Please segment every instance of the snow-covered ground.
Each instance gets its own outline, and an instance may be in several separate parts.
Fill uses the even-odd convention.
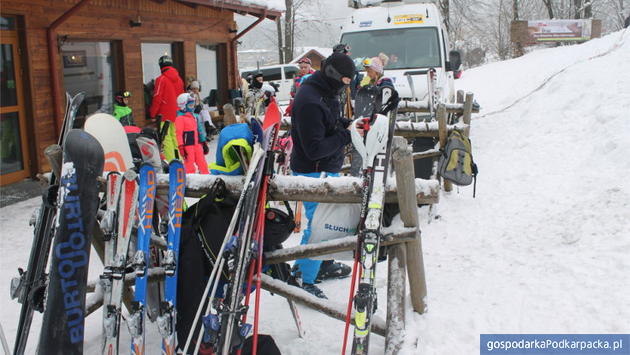
[[[404,354],[479,354],[479,333],[630,333],[630,146],[630,30],[625,30],[579,45],[537,51],[520,58],[486,65],[466,72],[457,87],[474,93],[483,110],[473,120],[471,135],[475,158],[480,170],[475,200],[471,188],[457,189],[441,197],[437,210],[439,218],[429,222],[425,210],[419,209],[428,289],[428,312],[421,316],[408,310]],[[261,311],[261,332],[272,334],[284,354],[335,354],[341,351],[343,324],[301,306],[300,311],[307,333],[306,339],[298,339],[286,302],[280,297],[264,293]],[[33,208],[39,204],[38,198],[0,209],[0,284],[7,288],[0,295],[0,319],[10,344],[14,341],[19,305],[8,298],[8,284],[17,267],[27,263],[32,234],[27,222]],[[101,314],[97,312],[86,320],[86,353],[97,353],[99,344]],[[325,282],[321,286],[332,302],[343,304],[347,301],[349,280]],[[379,264],[378,281],[380,305],[377,314],[384,318],[386,278],[386,264]],[[150,324],[148,354],[158,353],[159,343],[156,327]],[[36,314],[28,353],[33,353],[42,316]],[[373,335],[371,348],[375,354],[382,353],[384,339]],[[124,325],[121,344],[128,344],[129,337]],[[93,262],[92,279],[100,272],[97,262]],[[297,244],[299,236],[294,236],[289,244]]]

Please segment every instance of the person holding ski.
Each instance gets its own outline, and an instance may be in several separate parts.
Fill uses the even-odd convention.
[[[187,174],[196,173],[209,174],[208,166],[203,153],[202,142],[205,141],[205,132],[199,128],[199,122],[195,116],[194,112],[195,106],[195,98],[188,93],[183,93],[178,96],[177,101],[178,108],[177,115],[175,122],[176,138],[180,154],[183,156],[184,164]]]
[[[135,126],[132,110],[128,105],[129,103],[129,99],[131,96],[131,92],[122,90],[117,93],[116,92],[114,105],[113,116],[118,119],[122,126]]]
[[[350,133],[348,129],[349,120],[341,117],[340,106],[338,99],[339,91],[352,80],[355,72],[355,65],[349,56],[339,53],[334,53],[326,59],[321,71],[315,72],[300,88],[295,97],[293,111],[291,134],[293,141],[293,146],[290,165],[294,175],[317,178],[324,174],[331,176],[338,176],[344,160],[344,147],[351,142]],[[314,285],[322,264],[322,260],[300,259],[294,264],[294,276],[301,273],[303,289],[320,298],[327,298],[321,289]],[[308,244],[311,232],[310,224],[318,204],[313,202],[304,202],[305,213],[309,221],[302,238],[301,244]],[[340,263],[331,262],[324,274],[340,277],[346,276],[351,272],[350,267]]]
[[[155,118],[160,114],[162,118],[160,129],[164,129],[165,123],[168,127],[162,143],[162,149],[166,160],[170,161],[179,157],[178,146],[174,124],[178,109],[177,101],[178,95],[184,93],[184,87],[183,82],[177,70],[173,66],[172,57],[165,55],[159,58],[159,65],[161,69],[161,74],[155,81],[155,85],[152,102],[149,112],[151,117]]]

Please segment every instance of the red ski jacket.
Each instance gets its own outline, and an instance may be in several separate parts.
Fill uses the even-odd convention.
[[[161,69],[162,74],[155,81],[154,93],[150,110],[151,117],[155,118],[158,114],[162,114],[162,120],[175,121],[176,113],[178,109],[177,104],[177,96],[184,92],[183,82],[178,72],[174,67],[168,66]]]

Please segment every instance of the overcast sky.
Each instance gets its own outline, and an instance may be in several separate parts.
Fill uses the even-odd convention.
[[[334,45],[338,40],[340,33],[340,28],[351,11],[347,6],[347,0],[309,0],[304,9],[297,13],[299,31],[298,38],[296,38],[296,46],[301,47],[308,46],[325,47]],[[274,22],[270,20],[265,20],[242,38],[239,50],[254,49],[271,49],[275,48],[276,34],[276,26]],[[236,20],[240,30],[244,29],[257,19],[252,16],[244,16],[236,15]]]

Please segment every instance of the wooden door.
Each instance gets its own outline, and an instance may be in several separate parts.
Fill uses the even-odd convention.
[[[0,25],[0,138],[0,185],[4,185],[24,179],[30,175],[30,169],[26,125],[26,114],[24,106],[23,83],[23,73],[21,64],[20,47],[17,30],[17,18],[13,16],[2,15]]]

